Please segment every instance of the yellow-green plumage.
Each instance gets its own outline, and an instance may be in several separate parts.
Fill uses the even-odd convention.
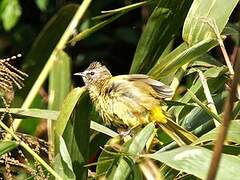
[[[183,144],[192,142],[195,138],[192,134],[182,128],[173,122],[162,108],[162,99],[170,97],[173,95],[172,91],[169,87],[158,81],[151,79],[147,75],[139,74],[121,75],[113,77],[106,67],[97,62],[93,62],[84,72],[76,74],[82,76],[85,83],[89,91],[91,99],[95,105],[97,110],[103,119],[108,125],[134,127],[142,124],[146,124],[150,122],[154,122],[159,125],[162,129],[181,145]],[[180,138],[183,134],[184,138]]]

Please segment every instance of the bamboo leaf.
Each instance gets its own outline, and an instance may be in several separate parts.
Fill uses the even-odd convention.
[[[189,174],[192,174],[197,177],[202,179],[206,179],[212,155],[212,151],[209,150],[205,148],[193,146],[185,146],[166,152],[157,152],[153,154],[148,154],[144,155],[144,157],[151,158],[166,164],[167,165],[175,169],[185,172]],[[239,157],[231,155],[223,154],[222,155],[221,160],[217,174],[216,179],[216,180],[229,179],[237,180],[240,175],[240,170],[239,172],[240,165],[240,161]],[[230,168],[225,168],[227,167],[232,167]]]
[[[76,43],[76,42],[86,38],[89,36],[93,33],[104,27],[110,23],[114,21],[124,14],[126,13],[120,13],[115,15],[114,15],[111,17],[91,27],[81,32],[72,38],[69,42],[70,43]]]
[[[240,130],[239,132],[240,125],[240,121],[238,120],[233,120],[235,121],[231,121],[226,138],[225,140],[229,142],[234,142],[232,143],[240,144]],[[192,144],[198,144],[211,141],[215,141],[217,139],[221,126],[215,128],[214,129],[200,137],[199,139]]]
[[[139,132],[133,139],[131,143],[129,145],[127,149],[127,151],[129,154],[138,155],[141,153],[146,144],[150,137],[153,133],[155,126],[153,123],[149,123],[146,127]],[[112,171],[108,177],[108,179],[126,179],[134,167],[135,160],[130,158],[127,158],[123,156],[123,157],[120,158],[117,164],[117,166],[115,170],[113,167],[114,171]]]
[[[85,88],[75,88],[68,94],[63,103],[62,108],[59,115],[57,119],[57,124],[56,122],[55,128],[54,130],[57,135],[63,135],[63,133],[70,117],[79,99],[85,91]]]
[[[74,180],[76,179],[75,175],[73,171],[72,162],[70,156],[63,138],[62,137],[58,137],[60,143],[58,152],[61,152],[57,154],[54,161],[54,167],[56,171],[63,179]]]
[[[89,96],[83,88],[76,88],[76,94],[69,99],[68,104],[69,105],[73,107],[74,107],[74,112],[72,108],[71,109],[72,114],[71,119],[68,115],[69,120],[67,121],[67,125],[64,131],[64,132],[63,136],[67,146],[69,154],[70,154],[73,165],[73,169],[76,176],[76,179],[87,179],[88,175],[88,170],[85,166],[87,163],[89,156],[89,149],[90,143],[89,145],[90,137],[90,118],[89,118],[91,106]],[[63,110],[68,108],[64,106],[63,105],[64,109]],[[80,96],[81,97],[77,97],[75,96]]]
[[[147,0],[149,1],[138,2],[140,3],[135,3],[119,8],[111,10],[103,11],[100,12],[104,13],[118,13],[124,11],[128,11],[139,7],[144,6],[153,2],[152,0]]]
[[[45,119],[57,120],[57,119],[59,115],[59,111],[50,110],[42,109],[30,109],[14,108],[10,108],[9,110],[12,115],[14,115],[14,117],[23,118],[29,117]],[[6,112],[6,109],[4,108],[0,108],[0,112]]]
[[[57,120],[59,116],[60,112],[59,111],[40,109],[28,109],[14,108],[10,108],[10,113],[14,115],[14,117],[22,118],[27,117],[39,118],[44,119]],[[118,135],[119,134],[110,129],[96,122],[92,121],[91,122],[91,126],[90,124],[91,129],[102,133],[107,135],[111,137],[114,137]],[[4,112],[7,110],[4,108],[0,108],[0,112]]]
[[[170,42],[174,37],[174,36],[178,35],[183,24],[184,19],[186,15],[191,4],[191,1],[188,0],[176,1],[161,0],[156,7],[149,18],[143,33],[142,34],[137,47],[132,64],[131,68],[130,73],[147,73],[150,69],[156,62]]]
[[[223,75],[225,72],[224,67],[218,67],[220,68],[214,67],[212,68],[210,68],[204,72],[204,76],[207,78],[207,82],[209,86],[211,92],[214,93],[221,88],[222,88],[225,82]],[[197,95],[198,95],[199,99],[203,101],[205,99],[202,87],[202,84],[199,78],[195,83],[193,83],[189,90],[193,93]],[[183,114],[180,113],[186,108],[184,107],[186,106],[180,106],[176,107],[172,107],[169,111],[175,115],[179,120],[185,115],[189,113],[189,111],[188,111]],[[179,99],[180,102],[185,103],[189,102],[191,99],[189,92],[186,92],[184,96]]]
[[[56,58],[58,59],[55,63],[50,73],[49,82],[49,101],[48,108],[54,110],[58,110],[60,109],[64,99],[70,90],[71,84],[71,70],[70,65],[71,67],[71,60],[69,56],[63,51],[59,51]]]
[[[209,108],[203,103],[189,90],[188,89],[189,94],[193,100],[194,101],[207,113],[212,117],[218,121],[219,122],[223,121],[222,120],[222,118],[217,115],[219,114],[214,114],[216,113],[212,112],[210,108]]]
[[[56,110],[60,109],[63,103],[64,99],[70,90],[71,84],[71,73],[70,62],[71,60],[69,56],[63,51],[59,51],[56,58],[58,59],[52,69],[50,73],[49,82],[49,94],[48,109]],[[48,120],[48,141],[54,143],[54,139],[59,137],[61,136],[58,136],[54,137],[54,132],[55,126],[58,121],[54,121]],[[55,149],[54,152],[56,154],[59,152],[58,149]],[[55,141],[59,142],[59,139]]]
[[[143,2],[135,3],[124,7],[112,10],[104,11],[101,12],[104,13],[108,13],[103,15],[94,18],[94,19],[98,19],[109,16],[113,16],[109,18],[100,22],[95,25],[91,27],[86,29],[75,36],[68,42],[71,43],[76,43],[76,42],[81,40],[84,39],[89,36],[93,33],[104,27],[110,23],[114,21],[131,10],[135,9],[142,6],[152,3],[152,1],[145,1]]]
[[[214,20],[217,26],[220,33],[221,33],[227,22],[233,10],[237,4],[239,0],[220,0],[208,1],[194,0],[192,5],[186,18],[183,29],[183,38],[190,46],[199,42],[205,39],[211,38],[215,38],[217,36],[213,33],[215,32],[210,28],[209,24],[205,23],[204,20]]]
[[[161,79],[161,80],[174,73],[183,65],[194,61],[194,59],[199,57],[203,54],[208,51],[212,48],[217,45],[217,41],[213,39],[206,39],[190,47],[185,43],[183,43],[173,51],[164,57],[159,59],[156,65],[147,73],[157,79]]]

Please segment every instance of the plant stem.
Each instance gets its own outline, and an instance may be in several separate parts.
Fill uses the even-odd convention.
[[[215,19],[209,19],[203,18],[204,22],[206,22],[213,31],[215,34],[223,55],[227,66],[228,67],[231,78],[232,78],[234,74],[234,70],[229,57],[226,50],[221,36],[217,25]]]
[[[204,91],[204,93],[206,97],[208,104],[208,106],[210,110],[211,111],[215,114],[218,114],[217,110],[215,106],[214,102],[209,89],[206,78],[205,78],[203,73],[201,72],[203,71],[198,70],[197,71],[199,74],[200,80],[201,80]],[[218,121],[214,119],[214,123],[216,127],[220,125],[220,121],[219,123]]]
[[[212,117],[219,122],[221,122],[221,120],[222,120],[220,116],[212,111],[211,110],[209,107],[205,106],[206,105],[202,103],[197,97],[194,93],[189,90],[188,89],[189,94],[194,102],[196,102],[202,109],[206,111],[206,113],[207,113]]]
[[[237,92],[237,86],[239,81],[240,75],[240,61],[237,61],[235,68],[236,66],[236,68],[231,87],[229,96],[225,102],[224,111],[224,116],[223,120],[222,125],[219,132],[218,137],[215,144],[214,149],[213,155],[210,167],[207,178],[207,180],[214,180],[216,176],[217,172],[217,171],[221,157],[221,154],[223,149],[225,137],[226,137],[227,133],[231,118],[232,111],[234,103],[235,96]]]

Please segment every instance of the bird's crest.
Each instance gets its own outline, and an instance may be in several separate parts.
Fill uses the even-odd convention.
[[[94,62],[92,62],[87,69],[87,70],[91,70],[103,67],[104,66],[100,63],[96,61]]]

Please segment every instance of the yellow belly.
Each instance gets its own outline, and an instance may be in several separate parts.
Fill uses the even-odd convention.
[[[162,109],[160,105],[159,106],[155,106],[150,112],[150,121],[156,122],[164,124],[167,123],[167,118]]]

